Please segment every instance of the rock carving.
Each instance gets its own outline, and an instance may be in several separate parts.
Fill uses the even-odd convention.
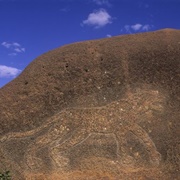
[[[35,140],[30,143],[24,156],[27,164],[30,169],[35,169],[40,166],[41,166],[43,162],[41,158],[38,158],[37,153],[40,149],[44,147],[48,147],[49,155],[55,168],[63,168],[67,166],[70,160],[66,156],[66,151],[84,142],[89,137],[94,133],[107,134],[112,134],[116,140],[117,150],[117,158],[119,163],[124,164],[131,161],[132,157],[128,156],[124,148],[126,144],[126,140],[125,135],[130,132],[139,139],[139,140],[144,146],[149,156],[150,161],[152,166],[158,166],[161,160],[161,156],[159,152],[158,152],[154,143],[146,131],[137,123],[139,117],[138,113],[139,114],[143,115],[150,111],[162,111],[162,99],[157,91],[145,91],[141,90],[136,92],[130,100],[128,98],[109,103],[105,106],[100,107],[82,108],[72,108],[66,109],[55,115],[51,118],[46,121],[43,125],[33,130],[25,132],[19,132],[9,133],[5,135],[0,138],[0,142],[3,143],[11,139],[23,138],[31,136],[41,131],[46,128],[49,130],[45,133],[38,136]]]

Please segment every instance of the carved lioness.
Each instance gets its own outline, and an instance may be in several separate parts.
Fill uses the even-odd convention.
[[[129,131],[138,138],[144,145],[149,155],[150,160],[152,165],[155,166],[159,165],[161,157],[159,152],[158,152],[154,143],[146,132],[138,124],[139,121],[147,116],[152,115],[153,111],[163,112],[163,104],[165,100],[158,91],[150,90],[138,90],[127,98],[122,99],[111,103],[101,107],[77,108],[72,108],[66,109],[55,115],[51,118],[43,125],[33,130],[25,132],[15,133],[11,133],[7,134],[0,138],[0,142],[2,143],[9,140],[13,138],[21,138],[31,136],[39,132],[45,128],[48,128],[48,131],[42,135],[38,136],[28,147],[28,149],[25,155],[25,159],[28,167],[32,169],[36,168],[42,164],[41,159],[37,158],[37,151],[44,147],[48,147],[50,157],[55,167],[58,168],[62,167],[68,164],[69,160],[64,153],[71,148],[76,146],[82,143],[90,136],[95,133],[105,134],[109,134],[113,135],[116,141],[117,147],[117,158],[119,155],[122,157],[117,160],[121,163],[122,159],[130,158],[126,153],[124,148],[125,136]]]

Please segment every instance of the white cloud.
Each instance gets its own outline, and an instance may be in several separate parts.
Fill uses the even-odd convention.
[[[109,38],[113,36],[109,34],[107,34],[107,35],[105,36]]]
[[[135,31],[137,31],[141,29],[143,25],[141,24],[134,24],[136,25],[132,25],[131,28]]]
[[[85,25],[94,26],[95,28],[99,28],[111,23],[112,23],[112,18],[105,9],[99,9],[101,10],[94,11],[94,12],[89,14],[87,19],[83,21],[84,26]]]
[[[13,50],[20,53],[21,51],[21,49],[20,48],[16,48]]]
[[[10,77],[15,78],[21,71],[22,70],[13,67],[9,67],[4,65],[0,65],[0,78],[6,78]]]
[[[145,25],[141,28],[145,31],[146,31],[150,30],[152,26],[151,26],[148,24]]]
[[[15,48],[14,51],[21,53],[21,52],[25,52],[25,48],[20,48],[22,47],[18,48]]]
[[[132,33],[133,30],[133,32],[136,31],[134,32],[141,31],[148,31],[153,28],[153,25],[145,24],[145,25],[138,23],[137,24],[131,25],[125,25],[124,28],[126,32],[131,33]]]
[[[21,45],[19,43],[15,42],[11,44],[16,47],[21,47]]]
[[[130,32],[130,26],[129,25],[125,25],[124,28],[126,31],[126,32]]]
[[[25,52],[25,48],[20,45],[19,43],[15,42],[12,43],[4,42],[2,43],[1,44],[1,45],[8,49],[12,49],[10,50],[17,52],[15,53],[20,53]],[[10,54],[12,54],[11,52]]]
[[[10,48],[11,46],[11,44],[6,42],[2,42],[4,43],[0,44],[7,48]]]
[[[92,1],[98,5],[103,6],[101,5],[111,6],[110,2],[108,1],[110,0],[94,0]]]

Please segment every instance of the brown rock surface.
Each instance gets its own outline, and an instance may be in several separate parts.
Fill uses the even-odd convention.
[[[10,170],[14,179],[28,179],[97,180],[103,180],[140,179],[144,180],[157,179],[178,179],[180,168],[180,132],[179,128],[180,108],[180,30],[165,29],[158,31],[140,34],[120,36],[109,38],[72,44],[51,51],[42,55],[32,62],[22,73],[19,77],[0,89],[0,170]]]

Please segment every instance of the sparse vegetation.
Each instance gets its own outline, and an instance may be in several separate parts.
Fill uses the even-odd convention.
[[[11,180],[10,171],[6,171],[3,173],[0,172],[0,180]]]

